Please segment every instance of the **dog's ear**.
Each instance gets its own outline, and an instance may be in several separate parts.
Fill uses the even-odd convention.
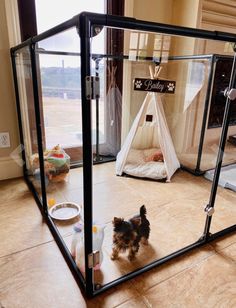
[[[139,217],[135,217],[131,219],[130,218],[130,222],[134,225],[133,226],[139,227],[137,226],[140,226],[141,222],[141,218]]]
[[[119,226],[117,225],[123,224],[121,223],[125,220],[123,218],[119,218],[115,217],[114,218],[112,222],[114,226]]]

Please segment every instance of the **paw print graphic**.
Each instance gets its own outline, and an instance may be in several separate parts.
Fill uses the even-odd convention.
[[[141,80],[137,80],[135,83],[135,87],[138,89],[140,89],[142,85],[142,81]]]
[[[168,91],[170,92],[174,90],[175,88],[175,87],[174,83],[169,83],[167,86]]]

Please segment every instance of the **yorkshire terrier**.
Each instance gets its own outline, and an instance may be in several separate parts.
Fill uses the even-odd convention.
[[[150,232],[150,224],[146,216],[146,208],[143,204],[140,208],[140,214],[133,217],[130,220],[126,221],[122,218],[114,217],[113,224],[114,228],[113,241],[113,246],[111,258],[113,260],[118,259],[120,252],[124,252],[127,250],[129,251],[128,258],[131,262],[135,257],[135,256],[138,251],[140,246],[140,242],[147,245]]]

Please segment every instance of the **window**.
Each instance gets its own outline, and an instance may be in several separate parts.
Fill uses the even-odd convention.
[[[72,161],[79,161],[81,158],[82,133],[81,112],[80,89],[79,57],[71,55],[59,55],[56,51],[75,52],[79,52],[79,42],[77,32],[69,30],[54,39],[46,40],[39,42],[39,47],[45,52],[38,55],[38,60],[40,68],[40,72],[39,81],[42,86],[41,100],[42,122],[44,137],[43,139],[45,148],[51,148],[59,143],[70,156]],[[65,0],[61,1],[53,0],[18,0],[21,24],[21,28],[22,40],[34,35],[44,32],[52,27],[69,19],[83,11],[90,11],[98,13],[105,13],[106,11],[110,13],[123,14],[124,5],[122,0],[117,5],[117,1],[91,0],[84,1],[72,0]],[[93,123],[93,129],[94,145],[96,142],[96,130],[99,130],[99,143],[104,142],[105,130],[105,123],[100,119],[105,119],[105,109],[101,97],[101,102],[99,110],[99,124]],[[102,35],[100,40],[96,40],[97,44],[96,51],[102,54],[107,50],[111,50],[115,47],[105,45],[105,35]],[[121,65],[116,71],[117,76],[121,76],[122,68]],[[122,88],[122,77],[119,77],[119,87]],[[105,85],[104,90],[106,90],[106,77],[101,83]],[[95,72],[95,61],[92,65],[93,75]],[[56,9],[57,14],[52,15],[51,12]],[[32,20],[34,27],[29,26]],[[106,34],[112,36],[112,31]],[[25,22],[25,16],[27,16],[27,22]]]

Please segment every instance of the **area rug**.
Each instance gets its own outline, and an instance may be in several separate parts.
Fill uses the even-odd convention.
[[[219,181],[219,185],[225,188],[232,189],[230,190],[236,191],[236,164],[232,164],[232,165],[225,166],[221,168],[221,171]],[[212,181],[214,176],[215,169],[211,169],[213,170],[206,171],[206,172],[204,175],[205,178]]]

